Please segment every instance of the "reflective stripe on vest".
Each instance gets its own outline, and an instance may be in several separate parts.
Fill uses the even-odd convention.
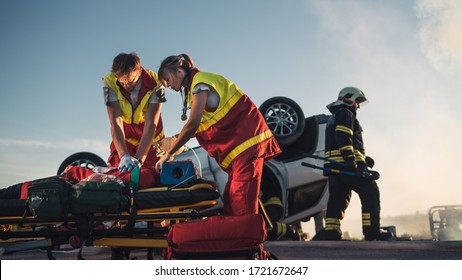
[[[248,98],[235,84],[223,77],[217,74],[204,72],[198,72],[192,78],[191,91],[198,83],[204,83],[212,87],[220,97],[220,101],[217,109],[213,112],[204,111],[200,124],[196,132],[196,137],[201,145],[205,144],[204,148],[211,154],[222,168],[226,169],[236,157],[246,151],[254,153],[256,157],[265,154],[270,156],[280,151],[271,150],[267,145],[257,148],[258,144],[274,137],[265,122],[255,105]],[[230,128],[234,125],[240,125],[240,133]],[[189,100],[191,106],[192,103],[192,93],[190,93]],[[220,139],[221,143],[217,143],[214,139]],[[256,150],[248,150],[254,146]],[[249,119],[247,115],[251,116]]]
[[[220,102],[217,108],[214,112],[210,112],[204,111],[203,114],[200,125],[197,132],[205,131],[226,115],[229,111],[238,101],[244,94],[235,84],[221,76],[216,74],[204,72],[199,72],[194,75],[191,87],[191,92],[198,83],[204,83],[214,88],[217,93],[218,93],[220,98]],[[189,101],[191,106],[192,100],[192,93],[190,93]]]
[[[197,132],[201,132],[206,130],[217,122],[225,116],[229,111],[238,101],[242,96],[239,92],[235,92],[228,101],[225,105],[220,108],[217,108],[214,115],[212,115],[208,112],[204,111],[203,117],[200,124],[198,129]]]
[[[242,153],[251,147],[256,145],[261,142],[268,139],[273,136],[270,130],[268,130],[247,140],[232,150],[225,158],[222,162],[221,165],[225,168],[227,168],[235,157]]]
[[[158,142],[164,138],[165,137],[164,132],[164,130],[162,130],[153,140],[152,142],[154,143]],[[140,141],[138,139],[132,138],[127,138],[124,140],[134,146],[136,146],[138,145]]]
[[[326,151],[325,153],[325,157],[328,159],[338,162],[344,162],[344,159],[340,151],[341,150],[333,150],[329,151]],[[351,155],[352,157],[354,156],[356,162],[364,162],[365,164],[365,157],[366,157],[361,151],[357,150],[353,150],[353,154]],[[324,161],[324,164],[329,164],[332,162],[328,161]]]

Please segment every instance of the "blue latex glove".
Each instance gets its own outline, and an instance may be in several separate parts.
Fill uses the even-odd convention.
[[[121,158],[118,166],[118,170],[121,172],[134,170],[132,169],[136,168],[141,168],[141,164],[138,159],[137,159],[133,157],[128,154],[124,154]]]

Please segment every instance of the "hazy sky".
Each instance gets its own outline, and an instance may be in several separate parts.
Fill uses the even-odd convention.
[[[346,86],[356,86],[364,91],[370,102],[357,113],[363,127],[366,153],[374,158],[382,177],[378,182],[381,189],[382,216],[425,212],[433,205],[462,204],[462,184],[458,181],[462,156],[462,116],[460,108],[462,101],[462,35],[462,0],[377,1],[281,0],[186,1],[117,1],[2,0],[0,4],[0,186],[5,187],[12,184],[55,174],[60,163],[70,154],[81,151],[92,151],[107,160],[110,139],[109,124],[102,94],[101,79],[110,69],[113,57],[119,53],[135,51],[141,56],[143,66],[156,70],[166,56],[188,52],[202,70],[219,73],[233,81],[246,92],[257,105],[274,96],[287,96],[300,104],[306,116],[328,112],[324,106],[335,99],[340,89]],[[179,94],[169,91],[163,115],[167,135],[179,132],[182,125]]]

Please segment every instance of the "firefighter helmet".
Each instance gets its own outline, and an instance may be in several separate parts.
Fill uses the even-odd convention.
[[[339,93],[337,101],[334,102],[328,105],[328,107],[345,104],[343,105],[351,106],[357,101],[360,103],[366,102],[367,100],[364,93],[359,89],[355,87],[344,87]]]

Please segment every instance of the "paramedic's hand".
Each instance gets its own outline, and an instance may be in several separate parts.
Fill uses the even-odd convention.
[[[141,166],[141,164],[138,159],[137,159],[133,157],[128,154],[125,154],[121,157],[120,162],[118,168],[118,170],[121,172],[134,170],[132,169],[136,168],[140,168]]]
[[[162,167],[163,163],[171,160],[173,156],[173,155],[167,152],[166,152],[160,157],[159,161],[156,164],[156,169],[159,173],[160,172]]]
[[[159,141],[160,146],[163,151],[169,151],[173,145],[175,141],[175,138],[173,137],[166,137]]]

